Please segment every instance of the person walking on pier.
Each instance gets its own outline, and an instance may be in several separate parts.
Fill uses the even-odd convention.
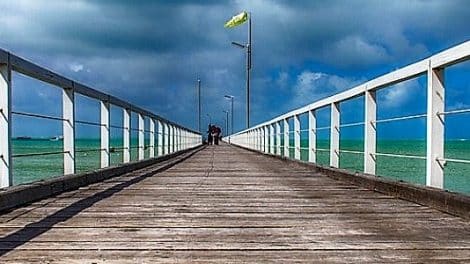
[[[207,134],[208,132],[208,145],[212,145],[213,143],[212,128],[213,126],[210,124],[209,123]]]
[[[219,127],[215,126],[214,127],[214,131],[213,138],[214,136],[215,145],[219,145],[219,141],[221,133],[221,129]]]

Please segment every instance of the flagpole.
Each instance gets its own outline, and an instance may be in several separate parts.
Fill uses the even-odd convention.
[[[198,102],[198,130],[201,134],[202,133],[201,128],[201,81],[198,77],[197,84]]]
[[[246,72],[247,70],[246,91],[247,100],[246,109],[246,128],[250,128],[250,81],[251,69],[252,43],[252,28],[251,17],[251,13],[252,12],[248,13],[248,20],[249,24],[248,33],[247,55],[247,67]]]

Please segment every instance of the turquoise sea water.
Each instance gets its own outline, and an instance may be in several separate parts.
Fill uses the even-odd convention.
[[[63,175],[63,154],[54,154],[50,155],[25,157],[13,157],[13,184],[15,185],[58,176]],[[75,141],[76,147],[76,170],[78,173],[100,168],[100,151],[95,149],[100,149],[100,141],[97,139],[79,139]],[[44,140],[36,139],[31,140],[13,140],[12,149],[12,155],[51,152],[59,152],[63,151],[63,141],[51,141],[47,139]],[[116,148],[116,152],[111,152],[110,159],[111,165],[116,165],[122,163],[122,150],[118,149],[122,147],[122,139],[111,139],[110,146]],[[131,139],[131,160],[137,160],[137,139]],[[149,151],[147,148],[145,152],[145,157],[149,157]]]
[[[45,156],[17,157],[13,159],[13,181],[15,185],[52,177],[62,175],[63,167],[63,154],[54,154]],[[377,175],[397,180],[421,184],[425,184],[425,160],[378,156],[377,161]],[[77,172],[83,172],[99,168],[100,158],[100,151],[93,151],[79,152],[82,150],[99,149],[101,143],[96,139],[78,139],[76,143],[76,164]],[[445,189],[470,194],[470,164],[465,164],[448,162],[445,168]],[[377,153],[402,154],[416,156],[426,156],[426,142],[422,140],[382,140],[377,143]],[[13,155],[48,152],[62,152],[62,141],[32,140],[13,140]],[[445,157],[449,158],[470,160],[470,141],[450,140],[445,143]],[[340,153],[340,167],[353,171],[363,171],[363,154]],[[363,140],[341,140],[340,149],[344,150],[363,151]],[[317,162],[322,165],[329,165],[329,151],[317,151]],[[116,165],[122,163],[122,151],[118,149],[111,156],[111,164]],[[131,160],[137,160],[137,139],[131,139]],[[328,140],[317,140],[317,148],[329,150],[329,144]],[[118,148],[122,146],[122,139],[112,139],[110,143],[112,147]],[[308,150],[302,150],[301,159],[308,160]],[[301,147],[308,148],[308,140],[301,140]],[[147,149],[144,154],[149,158],[149,150]],[[289,156],[293,157],[293,148]],[[290,142],[291,147],[294,142]]]
[[[426,160],[422,159],[403,158],[395,157],[378,156],[376,174],[380,176],[399,181],[402,181],[425,185],[426,179]],[[470,164],[448,162],[445,167],[444,172],[444,188],[452,191],[470,194]],[[404,155],[426,157],[426,142],[423,140],[383,140],[377,142],[377,153],[397,154]],[[445,158],[470,160],[470,141],[466,140],[448,140],[445,144]],[[363,172],[363,154],[347,153],[341,152],[340,157],[340,168],[356,172]],[[325,149],[317,152],[317,163],[322,165],[329,166],[329,146],[330,142],[327,140],[317,140],[317,149]],[[362,152],[364,142],[361,140],[341,140],[339,149]],[[301,154],[301,160],[308,161],[308,140],[301,140],[301,147],[307,149],[302,149]],[[290,152],[290,157],[294,158],[294,151],[291,147]],[[292,139],[289,146],[293,146],[294,143]],[[281,139],[281,145],[283,144]]]

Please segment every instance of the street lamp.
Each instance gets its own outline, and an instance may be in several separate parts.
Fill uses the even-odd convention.
[[[212,123],[212,120],[210,115],[208,114],[205,115],[209,118],[209,125],[213,124]]]
[[[246,78],[247,76],[246,83],[246,127],[247,129],[250,125],[250,80],[251,70],[252,42],[252,35],[251,31],[252,26],[251,19],[251,15],[252,14],[248,15],[248,22],[249,26],[248,31],[248,43],[245,45],[236,42],[232,42],[232,46],[233,45],[239,48],[246,49],[247,54],[246,59]]]
[[[225,123],[226,127],[226,131],[225,129],[226,132],[226,135],[228,135],[228,115],[229,111],[223,110],[223,111],[226,115]]]
[[[197,80],[197,84],[198,102],[198,130],[201,134],[202,133],[201,128],[201,80],[199,79]]]
[[[233,106],[234,100],[234,96],[230,95],[225,95],[224,97],[231,100],[231,134],[235,133],[234,132],[234,124],[233,120],[234,112]]]

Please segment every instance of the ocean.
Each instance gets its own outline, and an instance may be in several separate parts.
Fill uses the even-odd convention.
[[[13,158],[13,184],[16,185],[63,175],[63,153],[43,156],[17,157]],[[421,159],[415,159],[377,156],[377,175],[396,180],[425,185],[425,173],[426,161]],[[77,139],[76,144],[76,168],[78,173],[100,168],[100,152],[95,150],[83,152],[80,150],[100,149],[100,143],[99,139]],[[448,162],[445,167],[445,189],[452,191],[470,194],[470,164]],[[426,142],[422,140],[378,140],[377,145],[377,153],[398,154],[416,156],[426,156]],[[47,139],[40,139],[18,140],[14,139],[12,143],[12,149],[13,155],[48,152],[61,152],[63,147],[62,141],[51,141]],[[445,158],[470,160],[470,140],[447,140],[445,144]],[[340,153],[340,167],[352,171],[363,172],[363,154]],[[122,139],[111,139],[110,145],[117,150],[111,153],[111,165],[117,165],[122,163],[122,150],[118,150],[122,145]],[[341,139],[340,150],[363,151],[363,140],[345,140]],[[317,163],[321,165],[329,165],[329,151],[317,151]],[[132,138],[131,143],[131,160],[137,160],[137,138]],[[329,149],[329,140],[317,140],[317,149]],[[304,149],[301,152],[301,160],[308,160],[308,151]],[[301,147],[308,148],[308,140],[301,140]],[[145,157],[149,157],[149,150],[145,149]],[[294,156],[293,149],[291,149],[290,157]]]

